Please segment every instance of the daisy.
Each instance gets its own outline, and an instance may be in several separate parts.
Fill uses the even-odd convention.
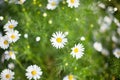
[[[72,52],[70,53],[74,58],[75,56],[77,60],[78,59],[82,57],[84,53],[83,54],[84,48],[82,44],[76,44],[78,45],[74,44],[76,45],[72,48]]]
[[[46,8],[50,10],[54,10],[57,6],[59,2],[59,0],[48,0],[48,3]]]
[[[64,80],[76,80],[74,76],[70,74],[70,75],[65,76],[63,79]]]
[[[68,7],[73,8],[73,7],[77,8],[80,4],[79,5],[79,0],[67,0],[68,6]]]
[[[22,4],[27,0],[19,0],[15,3],[18,4]]]
[[[6,60],[9,60],[11,58],[12,59],[16,59],[15,52],[13,51],[5,51],[4,54]]]
[[[0,47],[4,49],[7,49],[9,46],[9,41],[7,40],[9,40],[8,36],[4,36],[0,38]]]
[[[36,80],[41,78],[42,73],[41,68],[36,65],[32,65],[30,66],[25,70],[27,71],[26,75],[29,80],[33,79]]]
[[[65,34],[59,31],[60,32],[53,33],[51,39],[50,38],[51,44],[54,46],[52,47],[56,47],[58,49],[62,48],[66,45],[67,41],[67,38],[64,38],[67,36]]]
[[[14,20],[11,20],[7,22],[4,26],[4,30],[7,31],[11,31],[12,30],[17,26],[18,22]]]
[[[9,63],[8,66],[9,69],[13,70],[15,68],[15,64],[13,63]]]
[[[120,49],[116,48],[113,52],[113,54],[114,54],[116,58],[120,58]]]
[[[8,36],[10,44],[11,42],[15,42],[19,39],[20,35],[18,31],[16,29],[15,31],[13,30],[11,31],[6,33]]]
[[[93,45],[94,49],[98,51],[99,52],[103,51],[102,50],[102,44],[99,42],[95,42]]]
[[[1,80],[10,80],[14,79],[14,72],[12,72],[12,71],[8,69],[4,69],[1,73],[0,78],[1,76]]]

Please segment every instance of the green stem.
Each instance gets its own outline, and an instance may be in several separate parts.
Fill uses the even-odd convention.
[[[20,66],[21,69],[25,70],[25,69],[22,64],[21,64],[19,60],[16,59],[16,63]]]

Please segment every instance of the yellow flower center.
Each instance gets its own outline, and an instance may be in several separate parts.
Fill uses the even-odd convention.
[[[31,73],[33,76],[37,74],[36,70],[33,70]]]
[[[9,79],[10,78],[10,74],[6,74],[6,78]]]
[[[75,1],[76,0],[71,0],[69,1],[73,4]]]
[[[9,55],[12,56],[13,54],[12,50],[11,52],[10,50]]]
[[[61,44],[62,40],[61,38],[57,38],[56,40],[59,44],[60,42]]]
[[[57,3],[53,1],[51,4],[53,6],[57,5],[55,4]]]
[[[22,5],[23,1],[24,0],[19,0]]]
[[[79,51],[78,48],[75,48],[74,51],[74,53],[77,53]]]
[[[118,55],[120,55],[120,52],[117,52]]]
[[[5,39],[4,44],[7,45],[8,43],[7,39],[6,41]]]
[[[13,33],[11,36],[12,39],[15,39],[16,37]]]
[[[15,27],[13,25],[9,25],[9,28],[12,29]]]
[[[73,80],[73,75],[69,75],[68,78],[69,80]]]

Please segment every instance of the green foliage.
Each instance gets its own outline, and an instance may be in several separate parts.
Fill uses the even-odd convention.
[[[21,36],[17,43],[10,45],[10,49],[18,52],[16,55],[17,59],[15,61],[11,61],[15,63],[15,80],[26,80],[25,74],[25,70],[29,65],[36,64],[42,68],[43,74],[41,80],[62,80],[65,75],[71,74],[75,75],[77,78],[77,80],[109,80],[113,77],[111,76],[114,75],[120,78],[119,72],[119,68],[120,62],[119,64],[119,59],[116,59],[112,54],[111,56],[107,58],[94,50],[93,45],[94,41],[102,41],[103,44],[104,42],[109,49],[109,51],[112,47],[112,42],[108,43],[107,44],[105,38],[106,36],[112,34],[109,32],[104,35],[102,34],[97,35],[95,39],[94,34],[95,36],[94,31],[98,31],[99,30],[99,26],[97,22],[99,17],[106,14],[104,14],[98,9],[96,5],[97,1],[91,0],[80,0],[80,6],[77,8],[68,8],[67,3],[63,4],[63,2],[60,2],[59,6],[54,10],[53,11],[49,10],[46,9],[47,0],[36,0],[36,3],[32,0],[28,0],[22,5],[10,4],[6,2],[5,1],[4,6],[0,5],[1,6],[2,6],[0,13],[0,15],[4,16],[4,19],[2,23],[2,26],[10,19],[14,19],[18,21],[19,25],[15,28],[21,33]],[[50,40],[52,33],[56,32],[57,31],[69,32],[67,45],[62,49],[57,49],[52,46]],[[71,49],[76,43],[81,43],[85,46],[85,51],[83,57],[77,60],[70,55]],[[10,61],[6,61],[3,64],[2,62],[0,70],[7,68],[7,65]],[[42,37],[41,38],[40,42],[36,42],[35,38],[38,36]],[[83,36],[87,39],[85,41],[81,41],[79,37]],[[25,40],[24,35],[26,32],[29,36],[27,40],[26,38]],[[106,69],[106,65],[107,61],[111,67],[107,68]],[[47,13],[47,17],[43,17],[43,13]],[[49,20],[51,20],[53,24],[49,24]],[[113,26],[115,26],[114,23]],[[2,27],[1,28],[2,31]]]

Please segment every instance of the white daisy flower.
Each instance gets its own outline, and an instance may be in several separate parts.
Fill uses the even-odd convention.
[[[53,33],[51,39],[50,40],[54,48],[55,47],[58,49],[63,48],[65,46],[67,42],[67,38],[64,38],[67,36],[65,34],[59,31],[60,32]]]
[[[48,0],[48,3],[46,8],[50,10],[54,10],[58,5],[59,4],[59,0]]]
[[[8,36],[10,44],[11,42],[15,42],[19,39],[20,35],[18,31],[16,29],[15,31],[13,30],[11,31],[6,33]]]
[[[25,70],[27,71],[26,75],[29,80],[33,79],[36,80],[41,78],[42,73],[41,68],[36,65],[32,65],[30,66]]]
[[[68,7],[73,8],[73,7],[77,8],[80,4],[79,5],[79,0],[67,0],[68,6]]]
[[[79,43],[79,44],[76,45],[75,43],[75,46],[72,48],[72,52],[70,53],[74,58],[75,56],[77,60],[78,59],[82,57],[84,53],[83,54],[84,50],[84,49],[83,45]]]
[[[16,59],[15,52],[13,51],[5,51],[4,54],[6,60],[9,60],[11,58],[12,59]]]
[[[17,0],[16,4],[22,4],[27,0]]]
[[[13,70],[15,67],[14,63],[9,63],[8,66],[9,69]]]
[[[116,48],[113,52],[113,54],[114,54],[116,58],[120,58],[120,49]]]
[[[7,22],[4,26],[4,30],[7,31],[11,31],[12,30],[17,26],[18,22],[14,20],[11,20]]]
[[[7,40],[9,40],[8,36],[4,36],[0,38],[0,47],[4,49],[7,49],[9,46],[9,41]]]
[[[70,75],[65,76],[63,79],[64,80],[76,80],[74,76],[70,74]]]
[[[12,71],[8,69],[4,69],[1,73],[0,78],[1,76],[1,80],[10,80],[14,79],[14,72],[12,72]]]
[[[102,50],[102,44],[99,42],[95,42],[93,45],[94,49],[98,51],[99,52],[103,51]]]

